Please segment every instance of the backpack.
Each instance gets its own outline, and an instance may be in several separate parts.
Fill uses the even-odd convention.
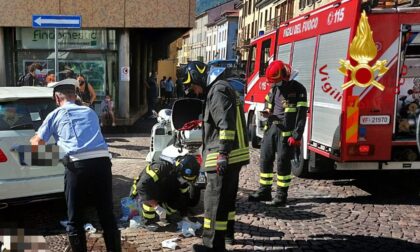
[[[19,77],[17,81],[17,86],[23,86],[24,84],[24,82],[26,74],[24,74],[20,76]]]

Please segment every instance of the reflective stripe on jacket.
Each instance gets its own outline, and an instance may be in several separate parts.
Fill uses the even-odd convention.
[[[307,98],[307,92],[305,87],[297,81],[293,80],[280,83],[273,86],[265,98],[265,109],[269,109],[272,114],[277,104],[275,104],[276,99],[276,95],[280,95],[280,113],[277,115],[271,115],[268,122],[273,122],[279,126],[284,134],[283,137],[293,136],[293,139],[300,140],[304,131],[308,107]]]
[[[219,80],[211,87],[208,93],[204,111],[204,134],[203,149],[204,171],[213,171],[216,167],[217,157],[219,153],[229,154],[228,163],[233,164],[244,165],[249,163],[250,155],[249,157],[248,139],[246,129],[245,118],[241,101],[235,92],[226,81]]]
[[[139,176],[135,178],[132,186],[131,195],[133,197],[139,195],[142,200],[146,201],[151,200],[155,200],[163,202],[170,200],[175,195],[186,192],[190,189],[185,187],[189,186],[182,184],[177,179],[178,175],[174,166],[166,161],[159,161],[153,163],[149,165],[141,172]]]

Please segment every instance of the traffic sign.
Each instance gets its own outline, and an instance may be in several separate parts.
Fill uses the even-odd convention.
[[[32,18],[32,27],[35,28],[81,28],[81,16],[76,16],[54,15],[33,15]]]

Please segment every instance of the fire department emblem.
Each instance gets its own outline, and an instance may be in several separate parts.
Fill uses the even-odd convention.
[[[344,90],[354,85],[364,88],[372,85],[382,91],[384,90],[384,86],[375,80],[375,73],[377,70],[379,76],[384,74],[389,70],[386,66],[387,62],[386,60],[378,60],[372,68],[368,63],[376,57],[377,53],[377,48],[373,39],[372,32],[365,11],[363,11],[357,29],[356,34],[350,45],[349,52],[352,59],[356,61],[359,65],[353,66],[349,60],[340,59],[340,63],[341,67],[338,69],[343,75],[348,76],[348,71],[351,71],[351,80],[341,86]]]

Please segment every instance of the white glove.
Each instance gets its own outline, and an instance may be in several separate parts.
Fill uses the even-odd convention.
[[[166,210],[159,205],[155,206],[157,207],[154,207],[156,213],[159,217],[159,218],[161,221],[166,220]]]

